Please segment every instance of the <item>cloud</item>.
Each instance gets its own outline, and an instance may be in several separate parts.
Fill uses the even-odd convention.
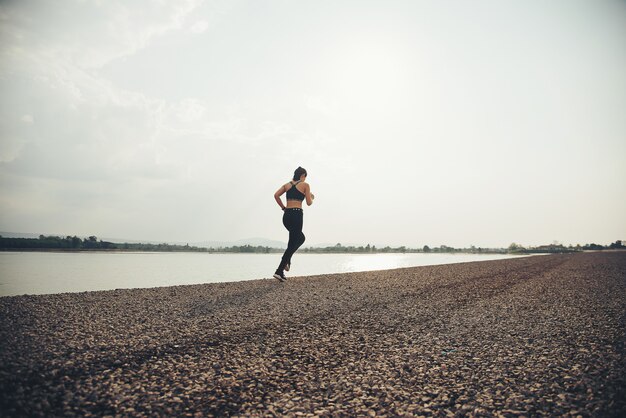
[[[0,158],[3,172],[27,176],[92,179],[142,176],[163,178],[176,173],[176,167],[163,161],[164,147],[159,141],[159,133],[168,127],[162,124],[163,119],[178,119],[179,123],[185,124],[202,117],[202,105],[191,99],[169,106],[162,100],[120,88],[99,76],[97,69],[113,60],[133,54],[149,45],[152,40],[168,31],[183,29],[184,20],[201,2],[194,0],[173,3],[153,2],[146,4],[119,2],[70,2],[62,6],[41,2],[16,2],[3,6],[0,11],[2,21],[0,51],[3,59],[0,65],[0,86],[3,91],[0,125],[2,136]],[[175,118],[163,117],[164,110],[177,113]]]
[[[256,166],[260,161],[278,157],[287,160],[298,154],[293,144],[305,146],[311,135],[282,120],[268,119],[250,119],[250,109],[215,110],[203,99],[191,97],[170,101],[122,88],[101,77],[98,70],[108,63],[136,53],[167,32],[184,31],[189,27],[192,33],[205,32],[211,24],[211,13],[222,14],[231,7],[217,1],[199,20],[195,13],[200,1],[188,0],[174,3],[151,2],[142,4],[119,2],[72,2],[58,8],[43,2],[32,4],[15,3],[2,9],[5,22],[0,50],[6,59],[0,66],[0,86],[5,93],[0,118],[6,139],[0,148],[1,172],[26,177],[89,181],[130,182],[140,179],[152,181],[206,181],[222,173],[237,172],[243,164]]]
[[[210,24],[206,21],[202,20],[203,21],[198,21],[191,26],[189,30],[193,33],[198,34],[204,33],[208,28]]]
[[[177,117],[180,121],[184,123],[188,123],[198,121],[202,119],[206,115],[207,111],[201,100],[191,98],[187,98],[176,104],[172,107]]]
[[[172,30],[181,29],[187,16],[201,4],[201,0],[182,0],[174,2],[151,1],[147,3],[116,1],[107,2],[71,0],[62,4],[54,4],[45,1],[25,2],[13,2],[2,10],[4,50],[24,51],[51,60],[61,60],[86,69],[100,68],[109,62],[135,53],[146,46],[155,38]]]
[[[3,137],[2,141],[0,141],[0,163],[8,163],[13,161],[19,156],[24,145],[24,141],[17,139],[13,137]]]
[[[319,96],[305,95],[303,99],[304,101],[304,106],[308,109],[318,112],[322,114],[330,116],[338,114],[339,107],[336,100],[326,100]]]

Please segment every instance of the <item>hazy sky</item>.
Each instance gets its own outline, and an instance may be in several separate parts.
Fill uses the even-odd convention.
[[[422,246],[507,246],[512,242],[530,245],[549,243],[608,243],[626,236],[626,1],[392,1],[288,1],[284,0],[214,1],[4,1],[0,5],[0,230],[166,241],[235,240],[252,237],[288,240],[273,194],[299,164],[309,170],[308,180],[317,199],[305,212],[306,244],[333,243]]]

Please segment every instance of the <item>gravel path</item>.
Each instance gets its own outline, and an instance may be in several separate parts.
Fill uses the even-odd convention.
[[[626,251],[557,255],[368,272],[292,278],[284,285],[272,279],[175,287],[0,298],[0,416],[174,415],[179,416],[238,415],[415,416],[520,416],[626,416],[626,365],[625,361],[626,297]]]

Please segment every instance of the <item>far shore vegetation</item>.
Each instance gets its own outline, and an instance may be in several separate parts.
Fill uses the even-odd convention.
[[[82,251],[175,252],[235,253],[282,253],[285,249],[262,246],[254,246],[248,245],[212,248],[195,246],[162,243],[158,244],[144,243],[116,243],[100,240],[95,236],[84,238],[73,236],[60,237],[39,235],[39,238],[10,238],[0,236],[0,251]],[[319,247],[305,247],[299,251],[306,253],[352,253],[357,254],[380,253],[460,253],[483,254],[522,254],[545,253],[570,253],[570,252],[626,249],[620,239],[608,245],[592,244],[566,246],[557,242],[551,244],[532,247],[527,247],[514,243],[507,248],[485,248],[473,246],[466,248],[455,248],[444,245],[432,247],[426,245],[414,248],[404,247],[378,247],[368,244],[364,246],[345,246],[338,242],[335,246]]]

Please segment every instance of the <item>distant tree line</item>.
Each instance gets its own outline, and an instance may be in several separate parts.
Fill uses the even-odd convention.
[[[420,248],[409,248],[405,246],[395,247],[386,246],[381,248],[369,244],[365,246],[344,246],[339,243],[335,245],[326,247],[307,247],[301,251],[308,253],[507,253],[507,249],[495,248],[476,248],[474,245],[469,248],[455,248],[444,245],[432,248],[427,245]]]
[[[214,248],[208,248],[207,250],[212,253],[217,252],[240,253],[274,253],[283,252],[283,249],[275,248],[264,246],[258,246],[245,245],[241,246],[222,247]]]
[[[593,243],[583,245],[577,244],[576,246],[570,245],[566,246],[557,242],[547,245],[543,245],[535,247],[524,247],[518,244],[513,243],[509,246],[508,251],[510,253],[518,253],[522,254],[537,253],[568,253],[581,251],[598,250],[605,250],[626,249],[621,240],[614,241],[615,242],[605,246]]]
[[[92,236],[82,239],[76,236],[66,236],[65,238],[57,236],[48,236],[40,235],[39,238],[9,238],[0,236],[0,250],[49,250],[72,251],[99,251],[144,251],[167,252],[204,252],[213,253],[218,252],[241,253],[266,253],[282,251],[283,250],[260,246],[252,246],[248,245],[227,247],[211,248],[183,245],[178,245],[163,243],[156,244],[142,243],[115,243],[106,241],[98,240],[96,236]]]
[[[218,253],[279,253],[284,251],[283,249],[264,246],[254,246],[248,245],[212,248],[162,243],[158,244],[138,243],[116,243],[99,240],[95,235],[82,239],[76,236],[68,236],[64,237],[39,235],[39,238],[9,238],[0,236],[0,250],[35,250],[80,251],[143,251],[168,252],[195,252]],[[357,246],[344,246],[339,243],[333,246],[321,247],[307,247],[300,250],[305,253],[458,253],[491,254],[567,253],[588,250],[599,250],[626,249],[620,239],[609,245],[590,244],[571,246],[565,246],[557,242],[547,245],[528,247],[513,243],[507,248],[484,248],[472,246],[468,248],[456,248],[444,245],[430,248],[427,244],[420,248],[394,247],[386,246],[378,249],[375,245]]]
[[[437,247],[429,247],[427,244],[420,248],[408,248],[404,246],[398,247],[390,247],[376,248],[376,246],[344,246],[339,243],[333,246],[312,248],[312,247],[305,248],[301,251],[308,253],[460,253],[483,254],[522,254],[545,253],[565,253],[589,250],[626,249],[621,240],[618,240],[607,246],[599,245],[594,243],[581,246],[580,244],[566,246],[557,242],[547,245],[543,245],[532,247],[525,247],[519,244],[513,243],[507,248],[487,248],[477,247],[473,245],[467,248],[456,248],[445,245],[441,245]]]
[[[584,250],[596,250],[617,249],[626,249],[626,246],[623,245],[621,240],[618,240],[613,243],[607,246],[604,246],[593,243],[591,244],[587,244],[581,248]]]
[[[9,238],[0,236],[0,249],[41,249],[64,250],[105,250],[114,249],[115,245],[110,242],[98,241],[96,236],[92,236],[82,239],[76,236],[66,236],[65,238],[57,236],[48,236],[40,235],[39,238]]]

